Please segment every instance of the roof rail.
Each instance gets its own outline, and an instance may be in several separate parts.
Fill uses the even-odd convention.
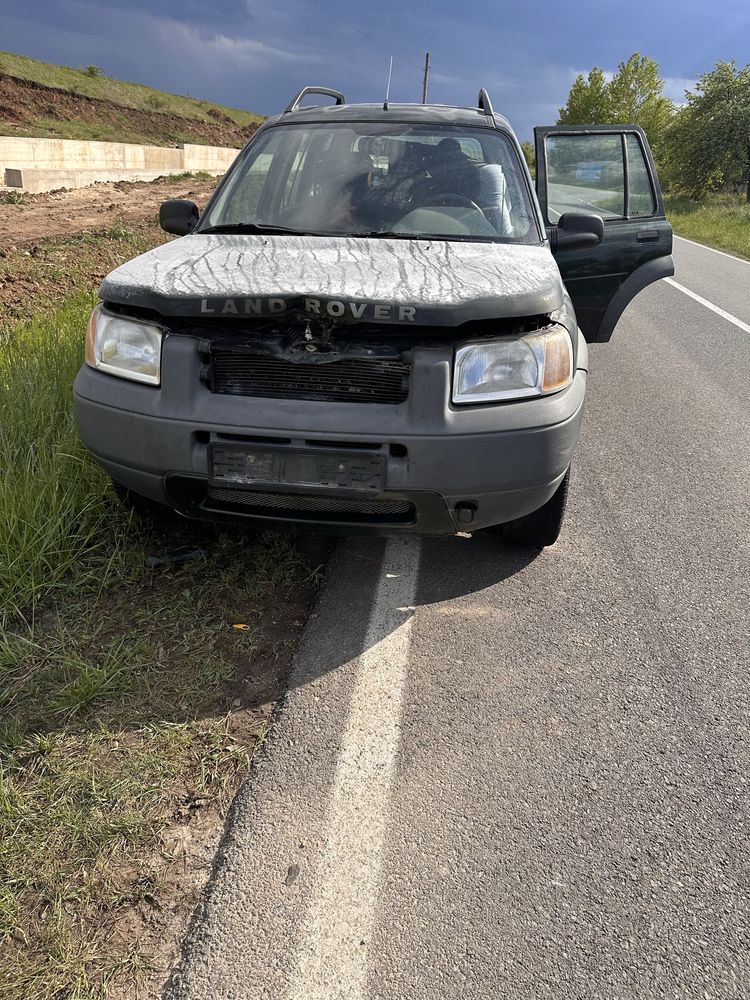
[[[486,89],[482,88],[479,92],[477,104],[478,109],[484,113],[486,117],[490,118],[494,122],[494,113],[492,103],[488,93]]]
[[[313,86],[307,86],[298,92],[286,108],[284,114],[293,112],[299,109],[299,105],[302,99],[309,94],[321,94],[335,98],[335,102],[337,106],[346,104],[344,95],[337,91],[329,88]]]

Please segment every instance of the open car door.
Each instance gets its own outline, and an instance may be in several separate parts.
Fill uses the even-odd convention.
[[[548,126],[535,128],[538,197],[558,266],[574,305],[581,330],[588,341],[608,341],[621,314],[635,295],[649,284],[674,273],[672,257],[672,229],[665,216],[662,195],[646,136],[638,125],[618,126]],[[567,249],[562,238],[557,246],[557,228],[561,217],[567,213],[599,215],[604,222],[604,236],[599,244],[582,249]]]

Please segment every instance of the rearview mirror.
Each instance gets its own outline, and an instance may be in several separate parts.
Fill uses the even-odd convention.
[[[552,231],[552,251],[563,250],[576,250],[594,247],[602,241],[604,234],[604,224],[602,218],[596,214],[576,213],[565,213],[560,216],[557,229]]]
[[[193,202],[185,199],[172,199],[161,203],[159,211],[159,222],[162,229],[169,233],[180,236],[187,235],[193,230],[199,219],[199,210]]]

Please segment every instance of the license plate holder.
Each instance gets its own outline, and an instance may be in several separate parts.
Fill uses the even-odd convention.
[[[385,455],[342,450],[277,448],[260,445],[222,445],[211,445],[209,455],[209,474],[212,485],[257,486],[285,486],[338,489],[372,492],[383,491],[385,484]]]

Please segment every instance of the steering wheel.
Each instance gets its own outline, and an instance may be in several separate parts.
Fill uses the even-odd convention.
[[[463,207],[470,208],[481,213],[481,209],[474,201],[467,197],[455,194],[447,193],[446,194],[438,195],[435,203],[437,206],[452,207]]]

